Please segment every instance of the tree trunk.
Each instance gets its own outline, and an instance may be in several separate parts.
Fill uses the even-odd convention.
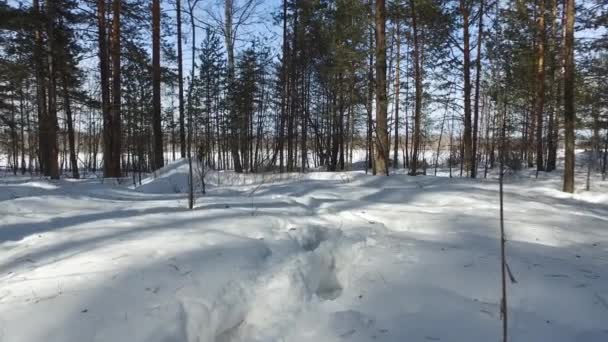
[[[395,93],[394,112],[394,131],[393,162],[393,166],[396,170],[399,166],[398,156],[399,142],[399,117],[400,83],[400,58],[401,40],[400,23],[400,19],[395,22],[396,28],[395,36],[396,42],[396,57],[395,74],[394,89]]]
[[[46,143],[49,150],[48,169],[48,173],[51,179],[60,179],[58,159],[57,130],[58,125],[57,118],[56,76],[54,43],[55,6],[57,5],[51,0],[46,0],[47,22],[47,41],[48,49],[47,53],[48,73],[48,111],[47,134],[47,139]]]
[[[154,153],[153,168],[156,170],[164,166],[163,143],[161,115],[161,79],[160,56],[160,19],[161,15],[160,10],[160,0],[153,0],[152,3],[152,56],[152,74],[153,86],[153,119]]]
[[[551,98],[549,115],[549,119],[547,137],[547,152],[546,171],[552,171],[556,169],[559,126],[558,120],[560,91],[560,82],[556,82],[557,78],[556,76],[558,68],[557,58],[558,54],[557,21],[557,0],[551,0],[551,18],[550,23],[551,25],[549,63],[549,81]]]
[[[369,55],[367,87],[368,92],[366,100],[367,100],[366,108],[367,114],[367,159],[366,164],[367,162],[366,170],[368,167],[372,169],[372,174],[376,175],[376,170],[374,161],[373,140],[373,119],[372,114],[373,108],[372,106],[374,94],[374,61],[373,44],[374,46],[373,37],[373,33],[370,28],[369,43]]]
[[[481,53],[483,37],[483,27],[484,5],[484,0],[480,0],[480,6],[478,16],[479,16],[478,29],[477,48],[476,73],[474,103],[473,133],[472,142],[472,152],[470,161],[471,165],[471,177],[474,178],[477,176],[477,165],[478,143],[479,107],[480,93],[481,65]]]
[[[573,193],[574,189],[575,151],[575,131],[574,84],[574,53],[573,49],[574,41],[574,30],[575,0],[565,0],[565,23],[564,27],[565,31],[564,44],[564,117],[565,139],[565,161],[563,191]]]
[[[302,136],[300,143],[301,143],[301,169],[304,173],[308,161],[307,146],[307,139],[308,131],[307,133],[308,121],[308,117],[306,108],[306,78],[304,74],[306,68],[303,66],[302,79],[302,96],[301,100],[302,104],[301,122]]]
[[[107,167],[109,177],[121,177],[121,142],[122,138],[121,133],[121,65],[120,58],[121,54],[120,47],[120,22],[121,0],[113,0],[113,8],[112,31],[110,43],[110,50],[112,65],[112,105],[110,114],[111,118],[109,127],[103,127],[110,130],[109,134],[111,138],[109,144],[109,151],[104,151],[104,155],[109,152],[109,160],[110,164]]]
[[[111,145],[112,141],[111,130],[111,122],[109,80],[110,74],[108,52],[106,18],[106,0],[98,0],[97,6],[98,32],[99,59],[100,61],[100,81],[102,106],[103,128],[103,147],[104,173],[104,177],[113,177],[110,167],[112,158],[111,153],[112,150]]]
[[[543,114],[544,106],[545,76],[544,50],[545,42],[545,22],[544,18],[545,10],[545,4],[544,0],[538,0],[537,36],[536,53],[536,88],[535,105],[536,127],[536,153],[537,175],[539,171],[544,171],[544,165],[543,158],[544,154],[543,143]]]
[[[45,70],[43,58],[43,48],[42,33],[43,29],[42,24],[36,25],[35,38],[35,42],[33,54],[34,58],[36,73],[36,90],[37,96],[36,100],[37,104],[38,126],[38,158],[40,170],[42,174],[48,175],[48,158],[49,154],[48,147],[50,147],[46,144],[47,138],[47,128],[48,116],[46,96],[45,74]],[[40,10],[39,0],[33,0],[33,12],[40,18],[42,18],[42,14]]]
[[[227,80],[230,87],[234,85],[235,70],[234,51],[233,21],[233,0],[225,0],[225,21],[224,34],[227,56]],[[233,103],[229,103],[230,118],[231,136],[230,143],[232,156],[234,164],[234,170],[239,173],[243,171],[241,160],[239,154],[239,134],[238,130],[239,124],[239,119],[235,110]]]
[[[78,167],[78,161],[76,152],[75,141],[75,136],[73,124],[73,120],[71,108],[71,101],[69,91],[69,83],[68,76],[64,75],[63,89],[64,101],[64,109],[66,117],[68,133],[69,152],[70,156],[70,161],[72,172],[72,176],[77,179],[80,178]]]
[[[596,167],[595,166],[597,160],[597,156],[599,152],[599,111],[596,104],[594,103],[591,108],[591,112],[593,120],[593,133],[591,141],[591,147],[588,164],[586,186],[586,190],[589,191],[591,186],[590,185],[590,180],[592,171],[595,171]]]
[[[493,149],[494,133],[492,133],[492,142],[490,142],[490,130],[494,131],[494,124],[495,120],[491,116],[492,110],[488,110],[486,113],[486,117],[485,124],[486,128],[485,137],[485,148],[484,146],[485,153],[484,174],[484,178],[487,178],[488,169],[490,162],[490,156],[494,153]],[[492,127],[490,127],[490,122],[492,122]]]
[[[472,154],[472,136],[471,113],[471,105],[470,101],[471,93],[470,68],[470,49],[469,20],[469,15],[468,0],[460,0],[460,10],[462,14],[463,24],[463,38],[464,42],[463,61],[464,89],[463,91],[464,95],[463,101],[464,105],[464,167],[467,173],[472,169],[473,165],[471,161],[474,157]]]
[[[534,101],[531,97],[533,96],[528,94],[528,98],[530,98],[530,107],[527,111],[529,120],[528,119],[527,137],[528,137],[526,146],[527,154],[527,161],[528,167],[534,167],[534,154],[536,150],[535,146],[536,122],[536,115],[534,107]]]
[[[409,149],[409,120],[408,109],[410,92],[409,89],[409,77],[405,77],[405,104],[404,111],[405,123],[404,121],[405,126],[405,130],[403,154],[404,159],[403,164],[404,169],[409,167],[410,160],[409,159],[410,152]],[[409,70],[409,64],[410,50],[408,46],[405,57],[405,70]]]
[[[608,120],[606,120],[606,123],[604,128],[606,133],[604,140],[604,147],[602,165],[602,180],[606,180],[607,173],[608,167]]]
[[[383,174],[388,175],[389,169],[388,160],[389,144],[387,130],[387,105],[386,82],[386,47],[385,30],[386,18],[385,4],[384,0],[376,0],[375,5],[375,14],[376,44],[375,48],[376,56],[376,80],[375,84],[376,90],[376,123],[375,158],[376,170],[378,174]]]
[[[24,103],[25,101],[23,88],[23,84],[20,85],[19,91],[20,125],[20,130],[21,152],[21,174],[25,174],[26,170],[25,151],[26,146],[25,137],[24,130],[25,132],[25,122],[24,117],[27,115],[29,116],[29,112],[28,114],[25,113]],[[29,132],[29,126],[27,131]],[[28,135],[29,138],[29,133]],[[28,146],[29,148],[29,143]]]
[[[421,139],[421,134],[420,130],[421,122],[422,96],[423,92],[422,85],[421,60],[417,22],[417,15],[415,5],[415,0],[410,0],[412,16],[412,24],[414,48],[413,60],[414,66],[415,94],[414,132],[413,133],[412,152],[411,156],[410,169],[409,173],[412,175],[416,175],[418,166],[418,152]]]
[[[279,127],[278,138],[279,140],[277,146],[279,157],[279,169],[281,173],[284,172],[284,155],[285,123],[287,115],[287,100],[289,95],[288,90],[288,64],[289,52],[287,40],[287,0],[283,0],[283,24],[282,59],[281,73],[282,77],[281,98],[281,116],[279,120]]]
[[[10,166],[10,162],[12,158],[12,163],[13,175],[16,175],[17,173],[19,163],[18,158],[18,148],[19,144],[17,136],[18,136],[17,132],[16,109],[14,103],[14,98],[12,95],[10,100],[11,104],[11,116],[10,123],[11,121],[10,128],[11,144],[8,161]],[[13,89],[12,93],[15,95],[15,91]]]
[[[454,145],[453,141],[454,133],[454,122],[455,116],[453,113],[451,117],[450,131],[449,152],[449,162],[448,160],[449,168],[449,178],[453,177],[452,173],[452,169],[454,160],[454,150],[453,145]]]
[[[445,110],[442,121],[439,138],[437,145],[436,155],[434,169],[434,174],[436,177],[437,173],[437,170],[439,161],[439,157],[441,149],[441,141],[443,136],[444,128],[445,123],[449,108],[449,97],[451,94],[451,88],[448,94],[448,98],[446,99]]]
[[[183,84],[183,62],[182,39],[182,30],[181,7],[181,0],[176,0],[176,10],[177,32],[177,38],[178,78],[178,84],[179,116],[179,128],[180,150],[180,155],[182,159],[186,157],[185,115],[184,107]]]
[[[189,171],[188,177],[189,199],[189,209],[193,209],[194,205],[194,189],[193,178],[192,155],[193,113],[192,104],[192,99],[193,81],[195,77],[195,72],[196,42],[196,29],[194,15],[194,8],[196,5],[196,0],[193,4],[189,2],[189,10],[191,30],[192,37],[191,38],[191,77],[188,93],[188,121],[187,144],[187,156]]]

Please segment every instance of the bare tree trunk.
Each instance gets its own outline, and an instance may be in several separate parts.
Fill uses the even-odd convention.
[[[374,74],[373,67],[374,69],[373,38],[373,33],[370,29],[369,42],[369,54],[367,87],[368,89],[366,109],[367,111],[367,153],[366,170],[368,167],[372,169],[372,174],[376,175],[376,170],[374,161],[373,140],[373,120],[372,113],[373,109],[372,106],[374,94]]]
[[[46,0],[47,30],[47,41],[48,49],[47,53],[48,73],[48,108],[47,139],[46,143],[49,147],[48,171],[51,179],[60,179],[58,159],[57,130],[58,125],[57,118],[57,112],[56,79],[54,41],[55,8],[56,4],[52,1]]]
[[[121,133],[121,93],[120,38],[120,22],[121,0],[113,0],[113,12],[112,27],[111,44],[110,48],[112,64],[112,102],[110,126],[110,151],[103,151],[110,154],[108,169],[110,177],[121,177],[121,142],[122,138]]]
[[[25,122],[24,117],[30,113],[26,114],[24,106],[25,99],[24,97],[23,84],[20,85],[19,92],[19,99],[20,121],[20,130],[21,152],[21,174],[25,174],[26,170],[25,151],[26,146],[25,137],[24,130],[25,132]],[[29,131],[29,124],[28,126],[28,133]],[[29,148],[29,143],[28,146]]]
[[[480,95],[481,64],[481,53],[483,37],[483,28],[484,6],[484,0],[480,0],[480,6],[478,16],[479,16],[478,29],[477,48],[476,73],[474,103],[473,133],[472,142],[472,151],[470,163],[471,163],[471,177],[474,178],[477,176],[477,165],[478,143],[479,107]]]
[[[561,79],[555,83],[557,83],[555,96],[554,103],[554,111],[553,130],[550,132],[553,144],[553,148],[549,151],[548,158],[551,160],[552,164],[551,170],[555,170],[557,165],[557,150],[559,146],[560,117],[563,112],[562,102],[563,100],[563,96],[561,96],[563,90],[562,87],[562,81]]]
[[[227,56],[227,78],[229,86],[233,86],[234,82],[235,72],[234,49],[234,42],[235,38],[233,33],[233,0],[225,0],[225,13],[224,34]],[[239,120],[232,104],[229,103],[231,135],[230,143],[232,156],[234,164],[234,170],[239,173],[243,171],[243,168],[239,154],[239,133],[238,135]]]
[[[591,149],[589,154],[589,158],[587,168],[586,186],[586,190],[589,191],[591,186],[590,183],[591,174],[595,169],[595,164],[597,160],[597,154],[599,151],[599,143],[598,145],[599,137],[599,111],[596,104],[594,103],[591,108],[591,112],[593,120],[593,133],[591,141]]]
[[[353,106],[354,100],[356,89],[355,90],[356,83],[353,81],[350,88],[349,96],[350,100],[349,101],[351,105],[349,107],[349,140],[348,144],[349,148],[349,169],[352,170],[353,158],[354,141],[355,129],[355,121],[354,104]]]
[[[400,19],[395,22],[396,28],[395,36],[396,42],[396,57],[395,74],[394,89],[395,93],[394,112],[394,135],[393,166],[396,170],[399,166],[398,156],[399,142],[399,117],[400,83],[400,58],[401,40],[400,23]]]
[[[467,0],[460,0],[460,10],[462,14],[463,24],[463,38],[464,42],[463,61],[464,87],[464,96],[463,100],[464,104],[464,163],[463,161],[467,174],[473,167],[471,160],[475,158],[472,154],[472,136],[471,113],[471,92],[470,69],[470,54],[469,13],[469,5]]]
[[[110,71],[109,67],[106,20],[106,0],[98,0],[97,4],[98,34],[99,57],[100,63],[100,82],[102,103],[103,129],[103,147],[104,173],[104,177],[113,177],[110,167],[112,158],[111,153],[112,149],[111,146],[112,138],[110,129],[112,116],[111,116],[109,83]]]
[[[536,149],[535,146],[536,119],[534,107],[534,101],[532,98],[533,95],[529,94],[527,98],[530,98],[530,107],[527,111],[529,120],[528,119],[527,138],[527,142],[526,146],[527,154],[527,161],[528,167],[534,167],[534,154]]]
[[[494,153],[493,146],[490,142],[490,130],[494,131],[494,120],[491,116],[491,109],[486,112],[485,129],[485,145],[484,149],[485,154],[484,171],[484,178],[487,178],[488,169],[489,165],[490,155]],[[492,143],[494,140],[494,132],[492,135]],[[492,127],[490,127],[490,122],[492,122]],[[492,148],[489,147],[492,146]]]
[[[405,105],[404,109],[405,123],[405,134],[404,150],[403,154],[404,156],[404,160],[403,167],[408,169],[410,161],[409,158],[410,153],[409,148],[409,117],[408,113],[409,97],[410,92],[409,91],[409,77],[406,77],[405,82]],[[409,48],[409,44],[405,56],[405,70],[409,70],[409,57],[410,53]]]
[[[448,160],[449,168],[449,178],[453,177],[452,173],[453,159],[453,139],[454,131],[453,133],[454,127],[454,117],[453,113],[451,119],[450,132],[449,151],[449,162]]]
[[[162,128],[161,105],[161,78],[160,55],[160,19],[161,15],[160,10],[160,0],[152,0],[152,7],[152,62],[153,100],[153,119],[154,155],[153,166],[154,170],[161,169],[164,165],[163,142]]]
[[[409,173],[412,175],[416,175],[418,164],[418,152],[420,144],[421,136],[420,128],[421,124],[421,115],[422,97],[423,91],[422,86],[421,59],[418,33],[417,22],[417,14],[415,6],[415,0],[410,0],[412,16],[412,24],[414,48],[414,54],[413,58],[414,68],[415,90],[415,108],[414,121],[413,144],[413,148],[411,158],[410,169]]]
[[[11,104],[11,116],[10,123],[11,121],[10,128],[10,139],[11,143],[10,150],[8,154],[8,165],[10,165],[12,158],[12,164],[13,174],[16,175],[18,168],[18,146],[19,144],[17,136],[17,129],[16,124],[17,126],[16,115],[16,109],[14,103],[14,98],[12,95],[10,100]],[[15,92],[13,89],[13,96]]]
[[[507,294],[507,288],[506,275],[507,271],[506,252],[506,239],[504,223],[504,198],[503,191],[504,175],[505,153],[506,148],[505,144],[507,108],[507,102],[505,100],[501,126],[500,161],[499,190],[500,214],[500,228],[501,250],[501,284],[502,294],[501,303],[502,331],[502,342],[508,342],[508,317]]]
[[[180,154],[181,158],[185,158],[186,156],[185,118],[183,88],[183,62],[182,39],[181,0],[176,0],[176,10],[177,32],[177,38],[178,68],[178,85],[179,113],[179,126],[180,148]]]
[[[608,161],[608,120],[606,120],[605,128],[606,134],[605,139],[603,156],[602,167],[602,180],[606,180],[608,165],[607,167]]]
[[[439,161],[439,157],[441,149],[441,142],[443,135],[444,127],[449,105],[449,97],[446,101],[445,110],[442,121],[439,138],[437,145],[436,156],[435,160],[434,175],[436,176],[437,174],[437,170]]]
[[[196,66],[195,62],[196,52],[196,29],[194,15],[194,9],[199,0],[193,0],[192,2],[188,0],[192,39],[191,37],[191,78],[188,93],[188,121],[187,144],[187,157],[189,169],[188,183],[189,195],[189,209],[193,209],[194,205],[194,189],[193,178],[192,155],[192,140],[193,128],[192,123],[193,119],[192,106],[192,95],[193,85],[192,83],[195,77]]]
[[[75,143],[75,136],[73,124],[73,120],[71,108],[71,104],[69,90],[69,83],[68,76],[64,75],[63,87],[64,99],[64,109],[66,117],[68,133],[69,150],[72,173],[73,178],[80,178],[77,159]]]
[[[546,171],[552,171],[556,169],[559,126],[558,117],[560,100],[560,86],[561,82],[556,82],[557,78],[558,63],[557,60],[558,52],[557,23],[557,4],[558,0],[551,0],[551,15],[550,26],[551,24],[549,63],[549,81],[551,98],[549,116],[547,139],[547,152]]]
[[[281,90],[281,115],[279,125],[278,139],[279,139],[277,146],[279,155],[279,168],[281,173],[284,172],[284,157],[285,121],[288,114],[287,109],[287,100],[289,95],[288,88],[289,81],[288,80],[288,61],[289,55],[287,43],[287,0],[283,0],[283,32],[282,51],[283,51],[281,71],[283,84]]]
[[[543,158],[544,154],[543,143],[543,117],[544,103],[545,81],[545,65],[544,60],[545,48],[545,22],[544,18],[545,10],[545,4],[544,0],[538,0],[537,29],[536,60],[536,88],[535,105],[536,127],[536,153],[537,175],[539,171],[544,171],[544,165]]]
[[[43,58],[42,24],[36,25],[34,51],[34,58],[36,69],[36,81],[38,126],[38,157],[40,170],[43,174],[48,175],[48,159],[49,155],[48,146],[46,143],[47,139],[48,113],[47,109],[45,77],[45,70]],[[43,17],[40,9],[39,0],[33,0],[33,7],[34,13],[40,17]]]
[[[307,125],[308,120],[307,111],[305,108],[306,104],[306,78],[304,74],[305,72],[305,68],[303,68],[302,77],[302,95],[301,100],[302,104],[301,115],[301,121],[302,137],[300,142],[301,146],[301,171],[303,172],[305,171],[308,159],[307,148],[307,137],[308,133],[307,131],[308,123]]]
[[[464,169],[464,165],[466,161],[465,154],[465,152],[463,132],[460,132],[459,146],[460,158],[460,170],[459,177],[461,177],[462,179]]]
[[[573,50],[574,40],[574,30],[575,0],[565,0],[565,26],[564,55],[565,59],[564,64],[564,117],[565,139],[565,161],[563,191],[573,193],[574,189],[575,150],[575,136],[574,131],[575,127],[574,88],[574,54]]]
[[[387,105],[386,82],[386,42],[385,35],[386,13],[384,0],[376,0],[375,5],[375,14],[376,44],[375,48],[376,54],[376,80],[375,84],[376,88],[376,123],[375,158],[376,170],[378,174],[383,174],[388,175],[389,170],[388,159],[388,154],[389,144],[387,130]]]

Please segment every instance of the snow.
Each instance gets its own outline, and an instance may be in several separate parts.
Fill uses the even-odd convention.
[[[3,177],[0,185],[0,341],[214,341],[500,341],[500,253],[498,235],[498,186],[496,179],[476,180],[426,176],[410,177],[403,174],[374,177],[359,171],[329,173],[236,175],[230,172],[209,172],[206,196],[198,193],[195,211],[187,210],[186,162],[179,160],[143,181],[141,186],[97,179],[50,181],[26,177]],[[505,216],[508,236],[507,257],[516,282],[508,285],[510,341],[608,341],[608,184],[594,174],[592,191],[578,190],[574,195],[560,192],[560,172],[534,177],[533,170],[524,170],[506,179]],[[580,170],[576,184],[583,184],[585,170]]]

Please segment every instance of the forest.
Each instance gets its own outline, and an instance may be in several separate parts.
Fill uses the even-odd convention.
[[[608,341],[608,0],[0,0],[0,341],[154,341],[221,342],[338,341]]]
[[[271,5],[258,0],[206,3],[199,1],[64,1],[0,2],[2,23],[0,68],[3,167],[17,173],[39,173],[56,179],[62,175],[79,178],[81,173],[103,171],[103,177],[119,177],[151,172],[176,159],[191,156],[205,168],[240,172],[297,171],[320,168],[332,171],[353,169],[357,154],[365,153],[363,168],[377,174],[388,174],[390,168],[407,168],[410,175],[430,172],[428,168],[447,167],[456,175],[475,178],[495,167],[504,128],[506,162],[511,168],[534,167],[541,173],[555,170],[558,149],[565,148],[564,191],[573,192],[574,149],[578,146],[594,151],[594,166],[606,173],[607,136],[606,93],[607,54],[606,4],[600,1],[578,4],[558,0],[514,1],[376,1],[285,1]]]

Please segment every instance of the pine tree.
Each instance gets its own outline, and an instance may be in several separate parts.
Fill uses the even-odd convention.
[[[564,118],[565,140],[565,160],[564,173],[563,192],[574,193],[575,146],[575,140],[574,127],[576,118],[574,104],[574,44],[574,21],[575,7],[574,0],[565,0],[565,18],[564,27],[565,31],[564,38]]]
[[[376,52],[376,76],[375,80],[376,90],[376,125],[375,130],[376,134],[375,143],[375,159],[376,173],[384,175],[389,175],[389,167],[388,156],[390,147],[387,130],[387,100],[386,89],[387,85],[386,78],[386,41],[385,37],[386,13],[384,0],[376,0],[375,7],[376,42],[375,46]]]
[[[537,17],[537,29],[536,52],[535,60],[536,66],[535,84],[536,88],[535,99],[536,133],[536,157],[537,171],[544,171],[545,167],[544,166],[543,128],[544,111],[545,89],[545,43],[546,38],[545,29],[545,0],[538,0]]]
[[[153,105],[152,116],[154,143],[154,147],[153,170],[161,169],[164,165],[162,121],[161,112],[161,78],[160,55],[160,29],[161,23],[160,0],[152,0],[152,72],[153,82],[153,92],[152,101]]]
[[[176,14],[177,34],[176,39],[177,43],[178,75],[178,90],[179,112],[179,120],[180,154],[181,158],[186,158],[186,149],[185,118],[183,88],[183,66],[182,37],[182,20],[181,15],[182,9],[181,0],[176,0]]]

